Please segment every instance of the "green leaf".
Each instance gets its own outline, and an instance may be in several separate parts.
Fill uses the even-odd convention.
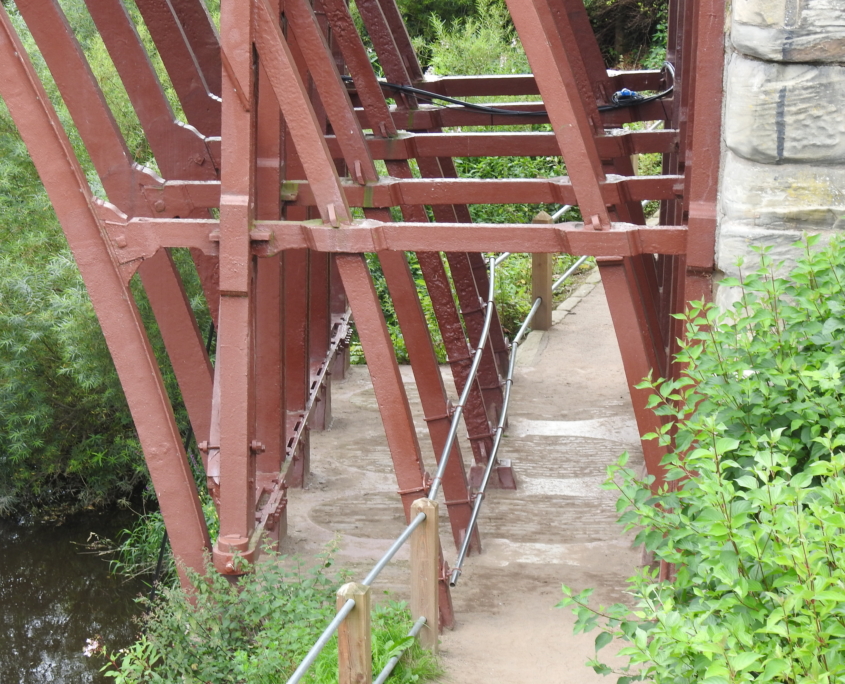
[[[722,454],[732,451],[738,448],[740,444],[739,440],[727,437],[723,437],[716,440],[716,449],[717,453]]]
[[[809,486],[813,478],[812,472],[805,470],[793,476],[790,482],[791,486],[797,489],[803,489]]]
[[[762,673],[759,679],[762,682],[770,681],[789,669],[789,662],[785,659],[779,658],[775,658],[766,662]]]
[[[595,643],[595,650],[598,651],[599,650],[608,644],[613,640],[613,635],[608,632],[601,632],[596,636]]]
[[[732,658],[729,658],[732,666],[735,671],[741,671],[746,669],[761,659],[762,655],[752,652],[744,652]]]

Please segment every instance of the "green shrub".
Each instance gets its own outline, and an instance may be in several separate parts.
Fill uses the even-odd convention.
[[[585,0],[585,4],[598,44],[608,66],[615,68],[634,68],[639,65],[645,68],[658,68],[662,63],[665,52],[667,30],[668,0]]]
[[[496,268],[496,292],[495,301],[501,324],[506,336],[511,339],[515,336],[533,305],[532,290],[532,255],[525,253],[513,254]],[[555,255],[553,270],[555,280],[578,258],[565,254]],[[564,290],[560,290],[554,301],[565,299]],[[582,268],[586,270],[592,266],[587,262]]]
[[[433,39],[435,34],[432,24],[432,17],[447,23],[460,19],[476,15],[476,0],[398,0],[398,5],[406,24],[409,33],[412,38],[425,42],[429,42]],[[420,55],[422,59],[425,55]]]
[[[667,422],[656,438],[670,450],[664,461],[671,486],[654,495],[623,462],[609,469],[608,487],[619,488],[620,523],[639,530],[635,541],[677,570],[672,582],[658,582],[655,571],[645,568],[628,581],[635,606],[589,607],[590,589],[574,595],[566,586],[563,605],[575,604],[578,632],[600,626],[597,650],[616,638],[628,643],[619,653],[629,660],[618,682],[649,680],[657,683],[704,682],[711,684],[742,682],[841,682],[845,676],[845,520],[845,389],[841,375],[843,364],[845,241],[836,237],[824,251],[810,251],[817,238],[805,241],[806,254],[787,277],[778,276],[770,259],[763,253],[761,268],[740,281],[725,279],[721,284],[738,287],[741,297],[726,317],[712,307],[693,302],[684,317],[689,334],[677,360],[687,366],[679,381],[647,380],[642,386],[653,390],[651,405]],[[597,672],[609,673],[612,669],[593,659]]]
[[[477,0],[475,14],[456,19],[445,16],[432,15],[430,19],[433,34],[430,42],[424,46],[430,53],[430,68],[435,74],[448,75],[518,74],[531,72],[526,56],[513,26],[504,0]]]
[[[60,505],[68,510],[126,497],[147,479],[145,464],[123,393],[91,303],[49,200],[23,142],[4,103],[0,102],[0,297],[0,516],[18,509]],[[149,148],[131,104],[82,0],[64,0],[61,4],[137,162],[151,164]],[[104,198],[103,189],[47,67],[15,7],[8,11],[78,156],[94,193]],[[181,400],[152,312],[136,277],[131,285],[181,425],[187,423]],[[207,324],[208,314],[198,279],[186,249],[173,252],[203,330]],[[162,78],[167,94],[175,101],[168,79]],[[150,45],[149,33],[140,25],[141,38]]]
[[[123,577],[132,577],[151,576],[156,583],[163,585],[175,585],[177,578],[175,559],[170,544],[166,543],[162,552],[162,543],[166,529],[160,509],[140,513],[130,528],[123,529],[115,541],[104,539],[96,539],[96,550],[100,555],[109,556],[110,571],[114,574]],[[201,504],[211,540],[216,540],[219,530],[219,522],[217,511],[211,498],[204,486],[198,486]],[[158,569],[159,558],[162,553],[162,564],[158,575],[153,577]]]
[[[335,592],[345,578],[328,575],[331,557],[327,553],[315,568],[307,570],[300,566],[287,570],[282,558],[270,553],[269,557],[256,565],[254,573],[242,576],[235,585],[211,569],[206,578],[194,577],[194,590],[190,597],[178,587],[166,589],[142,623],[144,634],[134,645],[117,653],[105,654],[109,662],[103,669],[117,684],[186,682],[232,684],[267,684],[285,682],[335,614]],[[405,638],[413,623],[405,604],[392,602],[373,608],[373,672],[379,672],[391,657],[409,647],[394,671],[393,680],[400,682],[423,682],[439,674],[439,666],[431,654]],[[335,637],[323,651],[304,681],[319,683],[337,682],[337,643]]]

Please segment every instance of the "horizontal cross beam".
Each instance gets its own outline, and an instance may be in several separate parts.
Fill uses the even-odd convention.
[[[489,204],[578,204],[568,177],[532,179],[470,179],[446,178],[404,179],[385,176],[378,181],[362,185],[350,180],[342,180],[340,185],[349,206],[370,208],[409,205]],[[210,181],[168,181],[159,186],[144,186],[143,194],[160,218],[184,217],[196,208],[214,208],[220,205],[220,182]],[[682,194],[683,176],[643,176],[639,177],[610,177],[601,184],[602,197],[608,206],[627,202],[675,199]],[[318,206],[310,183],[303,181],[288,181],[281,186],[281,200],[297,206]]]
[[[560,150],[554,132],[503,132],[494,133],[405,133],[389,138],[367,138],[369,152],[373,159],[402,160],[423,157],[560,156]],[[673,130],[627,132],[617,135],[598,136],[595,140],[601,157],[608,160],[636,154],[661,153],[672,153],[678,150],[678,131]],[[342,152],[337,137],[333,135],[325,137],[333,158],[342,158]]]
[[[321,252],[340,253],[362,253],[388,251],[411,251],[500,252],[511,251],[599,256],[633,256],[641,254],[682,254],[686,252],[687,232],[684,226],[640,226],[614,222],[610,230],[598,231],[581,223],[539,224],[466,224],[394,223],[363,220],[337,228],[311,222],[257,221],[250,233],[253,254],[269,256],[285,250],[306,248]],[[218,255],[219,224],[216,220],[132,219],[127,221],[112,217],[104,222],[119,264],[130,267],[123,272],[130,278],[140,261],[152,257],[160,248],[191,247],[210,255]]]

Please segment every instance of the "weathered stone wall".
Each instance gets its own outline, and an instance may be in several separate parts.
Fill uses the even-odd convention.
[[[845,0],[733,0],[726,74],[723,170],[721,180],[721,212],[716,258],[717,269],[728,275],[738,275],[737,258],[744,257],[748,269],[757,265],[752,246],[771,246],[774,259],[790,261],[795,251],[791,246],[805,231],[829,235],[845,228]],[[724,288],[717,290],[717,301],[725,306],[732,297]]]

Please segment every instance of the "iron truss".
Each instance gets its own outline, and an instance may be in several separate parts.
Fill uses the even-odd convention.
[[[672,374],[671,355],[682,331],[672,316],[690,299],[708,299],[713,265],[720,141],[724,0],[671,0],[668,69],[619,73],[607,72],[581,0],[506,0],[534,75],[432,77],[423,73],[394,0],[359,0],[356,4],[387,79],[378,79],[344,0],[222,0],[219,32],[200,0],[135,0],[180,103],[187,125],[174,112],[122,0],[86,0],[87,7],[134,107],[158,166],[158,173],[136,165],[58,0],[16,0],[16,5],[41,52],[109,198],[97,201],[7,12],[0,6],[0,92],[31,154],[83,275],[127,398],[180,566],[203,571],[203,553],[210,550],[218,572],[233,574],[235,553],[252,560],[262,533],[278,540],[285,530],[286,488],[303,484],[308,472],[309,430],[323,427],[331,414],[328,375],[344,373],[344,348],[351,311],[367,359],[406,515],[430,483],[396,359],[364,253],[377,253],[405,339],[435,455],[442,454],[452,412],[405,252],[416,251],[459,393],[466,385],[472,350],[481,338],[488,281],[482,251],[559,252],[597,257],[642,434],[660,427],[635,385],[649,372]],[[136,272],[149,298],[196,435],[220,519],[220,538],[209,537],[170,401],[128,284]],[[509,346],[496,315],[463,411],[477,473],[484,471],[503,399],[502,380],[508,366]],[[457,178],[453,156],[563,156],[568,178],[478,180]],[[584,223],[472,225],[467,204],[554,202],[579,206]],[[168,248],[190,247],[217,330],[217,352],[213,367]],[[471,478],[455,443],[442,482],[455,543],[460,545],[472,512]],[[477,107],[435,102],[431,93],[453,98],[541,95],[542,100]],[[630,155],[662,153],[662,176],[636,176]],[[552,132],[463,133],[460,127],[496,127],[550,122]],[[615,107],[614,94],[624,89],[664,94]],[[661,200],[659,226],[645,226],[642,201]],[[645,443],[647,469],[660,478],[660,448]],[[442,581],[441,622],[453,621],[447,583]],[[663,130],[624,130],[624,123],[662,120]]]

